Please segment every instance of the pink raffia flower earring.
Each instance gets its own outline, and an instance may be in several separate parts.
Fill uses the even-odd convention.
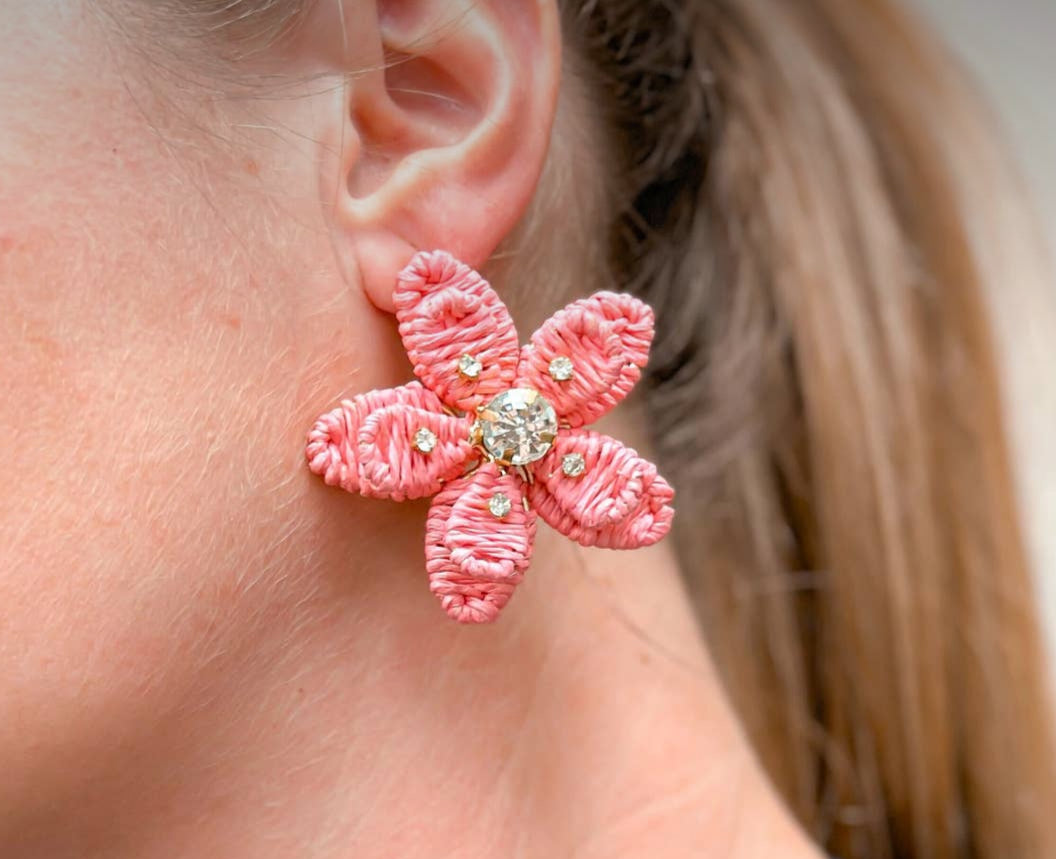
[[[654,466],[614,439],[584,428],[620,402],[636,384],[647,361],[653,334],[653,310],[630,295],[602,292],[573,303],[551,317],[522,349],[509,310],[479,273],[440,251],[417,254],[399,277],[394,298],[400,334],[419,382],[359,395],[320,417],[309,433],[306,451],[311,470],[330,484],[364,496],[402,501],[434,496],[426,527],[425,556],[431,589],[451,617],[463,623],[490,623],[506,605],[529,565],[538,518],[584,546],[633,550],[665,537],[671,526],[673,491]]]

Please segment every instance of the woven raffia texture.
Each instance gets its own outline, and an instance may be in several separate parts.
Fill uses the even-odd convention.
[[[626,550],[655,543],[670,531],[673,491],[651,463],[613,438],[582,428],[608,412],[632,390],[646,364],[653,335],[652,309],[630,296],[605,291],[575,302],[552,316],[522,349],[510,313],[493,289],[477,272],[444,252],[419,253],[400,275],[394,295],[399,332],[419,380],[397,388],[360,394],[320,417],[309,432],[306,453],[311,470],[330,484],[365,496],[399,501],[434,496],[426,527],[426,566],[432,591],[451,618],[464,623],[490,622],[498,616],[523,578],[530,560],[538,516],[559,532],[584,545]],[[546,456],[521,468],[506,468],[489,460],[471,440],[478,410],[514,387],[537,391],[554,409],[560,426]],[[573,373],[551,373],[554,359],[569,359]],[[467,355],[477,362],[476,372],[459,372],[459,363]]]

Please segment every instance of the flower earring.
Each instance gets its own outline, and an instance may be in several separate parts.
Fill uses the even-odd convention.
[[[671,526],[673,490],[653,465],[616,440],[583,428],[610,410],[632,390],[646,364],[653,335],[653,311],[631,295],[602,292],[573,303],[551,317],[522,349],[507,307],[479,273],[440,251],[417,254],[399,277],[394,297],[400,334],[419,382],[359,395],[320,417],[309,433],[306,451],[310,469],[330,484],[369,497],[400,501],[434,496],[426,525],[425,558],[431,589],[452,619],[469,624],[494,621],[524,576],[532,553],[537,518],[583,545],[625,550],[650,545],[665,536]]]

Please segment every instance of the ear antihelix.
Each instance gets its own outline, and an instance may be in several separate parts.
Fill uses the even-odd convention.
[[[560,67],[561,44],[555,4],[484,0],[454,4],[405,0],[382,7],[378,35],[389,63],[383,73],[350,85],[349,137],[358,140],[356,155],[345,162],[347,172],[338,191],[334,235],[345,258],[356,262],[345,268],[358,272],[366,295],[377,308],[392,311],[391,284],[399,269],[416,250],[443,247],[473,265],[481,266],[517,225],[531,201],[548,152]],[[428,29],[439,21],[440,33]]]

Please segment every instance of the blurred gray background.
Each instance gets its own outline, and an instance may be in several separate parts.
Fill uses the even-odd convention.
[[[906,0],[923,11],[972,72],[1004,126],[1005,137],[1020,167],[1043,223],[1051,260],[1056,260],[1056,158],[1056,0]],[[1023,371],[1029,373],[1028,392],[1034,387],[1036,395],[1028,406],[1038,413],[1029,416],[1026,443],[1021,438],[1020,462],[1031,472],[1027,481],[1034,539],[1052,651],[1056,657],[1056,408],[1056,343],[1046,359],[1028,356]],[[1056,303],[1056,277],[1052,278],[1052,297]],[[1055,330],[1048,339],[1056,342]]]
[[[1038,203],[1046,217],[1050,246],[1056,246],[1056,0],[909,0],[924,11],[970,68],[1006,125],[1007,135],[1026,172]]]

